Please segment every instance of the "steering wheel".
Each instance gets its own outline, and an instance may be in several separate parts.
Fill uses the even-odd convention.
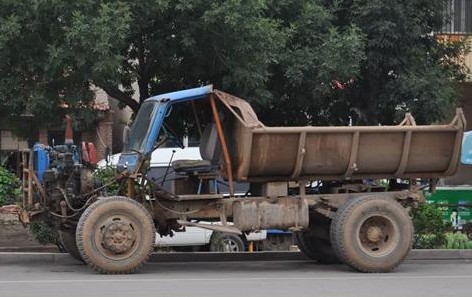
[[[182,149],[185,148],[185,147],[183,143],[180,139],[178,135],[168,126],[164,123],[163,126],[163,130],[168,139],[172,140],[178,147]]]

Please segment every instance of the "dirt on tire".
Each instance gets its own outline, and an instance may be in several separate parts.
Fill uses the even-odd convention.
[[[363,272],[389,272],[396,268],[406,257],[411,248],[413,239],[413,226],[410,217],[404,208],[392,198],[379,196],[360,197],[349,201],[339,209],[331,225],[330,237],[334,252],[345,263],[356,270]]]

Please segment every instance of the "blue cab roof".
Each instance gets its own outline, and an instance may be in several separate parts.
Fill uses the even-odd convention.
[[[172,101],[182,101],[202,99],[206,97],[213,92],[213,85],[209,85],[205,86],[173,92],[157,95],[146,99],[146,101],[150,100],[155,101],[167,100]]]

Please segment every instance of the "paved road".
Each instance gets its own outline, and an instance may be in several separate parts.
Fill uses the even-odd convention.
[[[0,297],[32,296],[63,297],[82,296],[86,297],[105,296],[121,297],[172,296],[184,297],[196,296],[213,297],[228,296],[247,297],[252,296],[265,297],[342,296],[406,297],[411,296],[420,297],[472,296],[472,262],[462,261],[411,261],[403,264],[394,273],[384,274],[365,274],[353,272],[343,265],[326,266],[304,261],[295,261],[289,262],[276,261],[272,262],[235,262],[223,263],[219,262],[187,263],[154,263],[146,265],[138,275],[100,275],[92,272],[85,266],[80,264],[68,265],[0,265]]]

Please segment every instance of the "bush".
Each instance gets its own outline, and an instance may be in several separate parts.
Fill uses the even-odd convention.
[[[450,223],[443,222],[443,210],[438,206],[434,204],[424,204],[413,210],[413,221],[415,232],[413,248],[428,249],[440,248],[446,244],[446,233],[450,228]]]
[[[32,222],[30,225],[30,229],[33,235],[38,242],[44,245],[49,244],[57,244],[59,236],[57,231],[47,224],[44,222],[40,221],[38,222]]]
[[[19,201],[18,199],[21,194],[20,181],[16,176],[3,167],[0,166],[0,206],[17,203]]]
[[[472,249],[472,241],[469,240],[466,234],[461,233],[457,232],[458,233],[447,233],[446,236],[446,243],[444,247],[444,248],[449,249]]]

